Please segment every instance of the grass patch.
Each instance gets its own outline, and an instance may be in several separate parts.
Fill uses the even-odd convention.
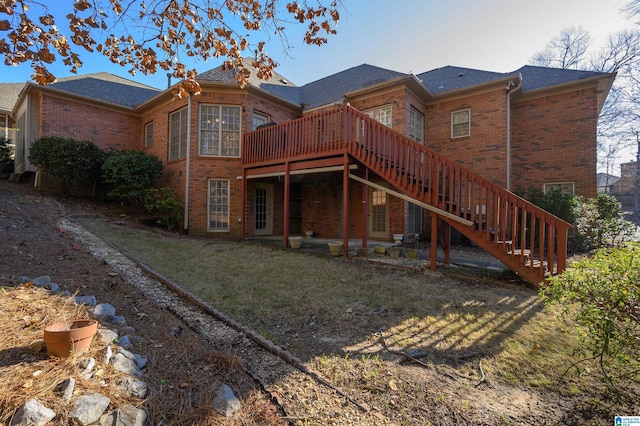
[[[394,379],[392,387],[398,387],[395,373],[387,373],[378,364],[386,361],[376,357],[381,353],[380,336],[395,351],[427,352],[422,361],[438,366],[456,367],[465,374],[477,375],[477,358],[483,358],[486,373],[507,383],[554,389],[558,383],[558,376],[573,360],[571,354],[576,342],[570,330],[565,330],[557,319],[557,313],[549,310],[539,300],[534,290],[498,281],[487,284],[467,283],[437,274],[401,270],[338,258],[323,257],[241,243],[163,235],[152,231],[121,226],[94,219],[82,218],[77,221],[87,229],[121,250],[140,259],[159,272],[241,322],[263,333],[304,360],[315,360],[314,365],[332,378],[346,366],[358,364],[376,377],[384,377],[385,382],[375,382],[372,389],[389,389],[389,380]],[[570,384],[576,388],[589,388],[591,379],[582,376]],[[346,375],[344,380],[363,381]]]

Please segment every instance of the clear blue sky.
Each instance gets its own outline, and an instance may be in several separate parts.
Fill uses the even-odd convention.
[[[337,36],[331,37],[328,44],[321,47],[303,45],[301,28],[287,34],[293,49],[286,55],[278,38],[271,35],[267,50],[280,65],[277,70],[291,81],[301,85],[354,66],[365,63],[404,72],[418,73],[449,65],[503,72],[512,71],[528,63],[530,57],[565,27],[581,26],[592,34],[595,45],[602,45],[609,34],[632,25],[619,10],[628,0],[351,0],[345,0]],[[100,71],[106,71],[159,88],[166,88],[167,80],[164,72],[154,76],[132,76],[123,68],[112,64],[99,54],[84,55],[85,64],[78,73],[83,74]],[[0,71],[0,82],[15,82],[28,80],[32,70],[27,64],[19,67],[1,66]],[[219,65],[220,61],[194,64],[200,73]],[[59,64],[51,68],[59,78],[72,75]]]

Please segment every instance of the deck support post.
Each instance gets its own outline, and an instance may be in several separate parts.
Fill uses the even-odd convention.
[[[451,225],[443,220],[444,224],[444,239],[443,243],[444,257],[444,265],[448,265],[450,261],[450,255],[451,233]]]
[[[437,261],[437,251],[438,229],[438,217],[435,213],[431,213],[431,235],[430,258],[430,268],[432,271],[436,271]]]
[[[349,252],[349,246],[348,248],[349,238],[349,159],[348,154],[345,153],[343,157],[344,168],[343,173],[343,241],[343,256],[347,257]]]
[[[243,168],[242,173],[242,178],[241,195],[242,199],[241,208],[241,239],[244,240],[246,239],[246,229],[245,225],[246,221],[246,216],[247,194],[247,175],[246,170],[247,169]]]
[[[284,209],[283,213],[284,217],[283,238],[283,245],[285,248],[288,247],[289,228],[289,208],[290,188],[290,184],[289,161],[285,162],[284,187]]]
[[[369,195],[368,185],[363,183],[362,186],[363,195],[362,196],[362,248],[367,248],[368,224],[368,193]],[[365,167],[365,172],[364,179],[367,180],[369,179],[369,169]]]

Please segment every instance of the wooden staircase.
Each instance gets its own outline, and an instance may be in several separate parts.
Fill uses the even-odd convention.
[[[415,142],[349,106],[339,106],[320,113],[245,134],[243,141],[243,169],[271,166],[284,161],[288,166],[295,162],[340,156],[347,156],[372,171],[391,184],[395,190],[417,204],[426,207],[443,222],[451,226],[532,284],[538,285],[550,275],[559,273],[566,269],[567,247],[567,236],[570,224],[426,147]],[[363,178],[351,175],[356,181]]]

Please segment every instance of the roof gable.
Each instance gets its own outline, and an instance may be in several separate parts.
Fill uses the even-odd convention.
[[[26,83],[0,83],[0,112],[6,114],[11,112],[13,108],[19,97],[20,92],[24,87]]]

